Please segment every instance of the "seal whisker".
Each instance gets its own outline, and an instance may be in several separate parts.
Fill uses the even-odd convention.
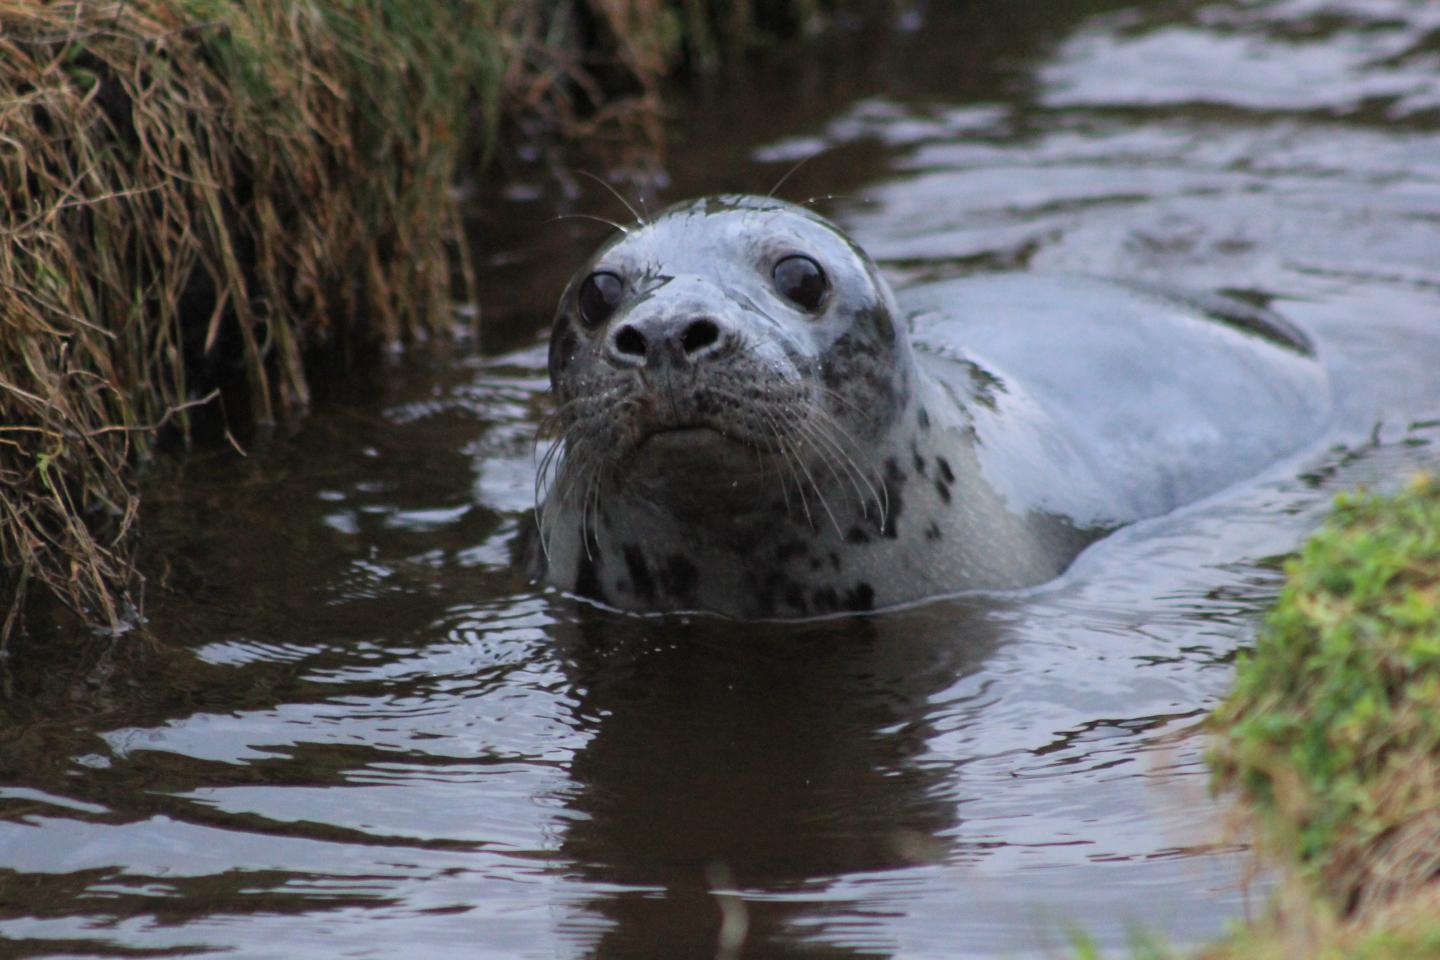
[[[564,457],[559,461],[556,481],[547,499],[545,527],[542,534],[547,540],[556,527],[550,519],[551,505],[555,504],[555,515],[558,520],[559,510],[567,505],[581,508],[582,539],[587,539],[585,546],[589,550],[588,538],[583,537],[586,500],[598,467],[595,461],[589,454],[589,444],[575,442],[575,438],[569,437],[565,447]]]
[[[782,440],[781,448],[785,455],[785,461],[791,472],[807,525],[813,530],[816,526],[805,491],[805,482],[799,472],[805,468],[800,464],[793,448]]]
[[[775,450],[779,453],[782,466],[789,474],[796,488],[808,526],[815,526],[803,488],[804,484],[796,468],[798,458],[792,444],[787,441],[787,432],[781,429],[781,424],[778,418],[763,406],[757,406],[752,412],[763,420],[769,432],[767,439],[774,444]],[[779,477],[787,516],[792,516],[792,508],[788,492],[786,479],[783,475]],[[724,391],[716,390],[717,395],[738,400],[736,396]]]
[[[552,511],[551,505],[560,486],[559,470],[561,466],[560,455],[565,446],[564,415],[573,404],[563,404],[560,408],[543,418],[537,428],[532,444],[532,458],[538,461],[532,494],[534,499],[534,515],[542,552],[547,563],[550,561],[549,538],[547,527],[547,517]],[[541,440],[552,431],[558,431],[546,448],[543,454],[538,454]]]
[[[593,541],[598,549],[601,539],[601,530],[602,512],[601,508],[605,474],[598,466],[594,471],[594,477],[592,487],[592,497],[593,509],[591,513],[593,525]]]
[[[880,522],[883,528],[889,512],[888,491],[883,482],[877,483],[871,476],[878,476],[878,471],[868,472],[859,465],[841,441],[849,437],[830,415],[821,410],[812,418],[795,418],[787,415],[783,420],[768,411],[765,405],[756,405],[753,399],[722,387],[709,387],[708,392],[717,397],[730,400],[740,405],[750,403],[758,415],[768,418],[771,428],[770,440],[788,437],[802,441],[824,464],[836,481],[843,486],[847,483],[855,493],[857,502],[863,507],[868,497],[880,506]],[[800,450],[792,443],[786,455],[797,458]],[[817,495],[822,495],[817,486]]]
[[[548,562],[550,534],[553,528],[552,518],[568,500],[574,485],[576,473],[583,469],[581,455],[573,444],[557,439],[547,451],[545,459],[542,463],[542,473],[547,479],[548,488],[544,505],[541,509],[539,522],[542,547]]]
[[[804,467],[787,432],[781,430],[778,420],[764,411],[759,409],[758,413],[769,420],[772,425],[771,436],[781,457],[782,464],[789,474],[795,486],[807,526],[814,530],[816,525],[805,491],[806,482],[800,475]],[[791,512],[791,507],[784,477],[781,477],[782,497],[786,505],[787,517]]]
[[[545,484],[545,505],[541,509],[539,521],[542,547],[548,561],[549,555],[549,540],[555,526],[550,518],[565,504],[581,504],[583,522],[586,499],[599,471],[602,460],[597,444],[584,431],[585,418],[572,416],[577,404],[572,403],[564,405],[542,424],[542,429],[561,428],[560,436],[548,447],[538,470],[537,485]]]
[[[548,511],[553,484],[549,483],[549,476],[557,450],[561,445],[561,441],[557,439],[549,444],[543,456],[539,458],[539,462],[534,483],[533,498],[533,512],[536,528],[539,533],[541,548],[548,563],[550,558],[546,533],[544,516]],[[537,448],[540,437],[536,437]]]
[[[791,177],[794,174],[813,159],[821,155],[825,151],[818,151],[802,158],[791,166],[780,178],[765,195],[767,199],[773,198],[778,191]]]
[[[777,477],[785,510],[786,518],[793,517],[793,510],[790,500],[787,479],[783,472],[777,471]],[[778,445],[779,441],[778,433],[772,428],[770,439]],[[782,457],[781,463],[782,469],[789,467],[788,461]],[[793,468],[790,472],[793,478]]]
[[[605,461],[602,442],[593,433],[584,436],[584,443],[576,443],[576,460],[573,474],[569,477],[561,501],[570,500],[579,508],[581,536],[587,559],[593,560],[593,545],[599,545],[599,508]],[[568,458],[562,469],[569,463]]]
[[[829,201],[838,199],[849,200],[857,200],[863,203],[870,203],[874,202],[868,198],[845,194],[828,193],[809,197],[798,205],[807,207],[821,201]]]
[[[867,475],[844,449],[831,433],[839,433],[838,428],[817,419],[801,423],[800,428],[829,466],[837,481],[843,484],[846,480],[855,493],[857,501],[862,507],[866,503],[867,491],[870,498],[881,505],[881,524],[883,528],[888,510],[888,498],[880,493]]]
[[[598,545],[599,535],[598,508],[598,499],[600,483],[600,475],[598,469],[590,471],[585,491],[582,497],[580,522],[581,536],[587,559],[593,561],[592,542]],[[595,504],[593,534],[590,520],[592,503]]]
[[[546,484],[545,501],[540,520],[542,532],[548,541],[548,533],[551,528],[550,518],[558,508],[571,501],[577,485],[589,469],[584,445],[574,442],[574,437],[568,437],[564,440],[557,440],[547,451],[541,469]]]
[[[625,206],[637,223],[643,225],[648,223],[647,218],[641,215],[635,208],[616,188],[603,178],[584,170],[577,170],[576,172],[600,184]]]
[[[554,216],[544,222],[549,223],[570,219],[580,219],[598,222],[617,230],[626,235],[630,233],[630,229],[615,221],[601,216],[583,213],[568,213]]]
[[[842,534],[842,529],[824,494],[823,490],[816,481],[804,459],[795,454],[793,446],[789,447],[792,453],[794,462],[804,476],[807,483],[829,518],[837,534]],[[807,516],[811,521],[812,528],[814,524],[813,518],[810,518],[807,505]],[[797,439],[804,439],[803,435],[797,435]],[[804,489],[802,485],[801,490],[802,498]]]
[[[838,463],[862,513],[868,513],[868,504],[872,502],[878,505],[878,519],[881,530],[885,527],[889,513],[888,495],[882,482],[879,490],[866,472],[844,448],[835,435],[845,436],[838,426],[813,419],[805,425],[806,431],[816,439],[812,442],[823,443],[827,448],[825,455],[828,463]],[[838,474],[836,482],[841,482]]]
[[[817,414],[816,423],[824,426],[836,444],[841,447],[841,455],[846,457],[870,490],[870,493],[880,505],[882,527],[889,512],[889,487],[881,480],[877,487],[845,451],[839,440],[852,440],[851,436],[841,427],[832,414],[821,409]],[[871,413],[860,408],[858,404],[833,389],[821,386],[820,390],[824,398],[835,403],[848,408],[855,413],[868,418]],[[873,474],[878,477],[879,469],[877,465],[873,470]]]
[[[866,492],[879,506],[881,527],[885,525],[889,512],[889,492],[887,486],[879,475],[878,467],[868,472],[862,469],[846,449],[842,441],[850,438],[829,414],[822,416],[818,415],[807,422],[807,427],[829,444],[837,457],[841,458],[856,489],[856,495],[864,505]],[[865,490],[860,490],[858,484],[864,484]]]
[[[844,464],[837,465],[837,460],[832,451],[821,443],[821,438],[815,433],[814,428],[803,420],[798,420],[793,425],[794,435],[813,451],[837,482],[843,485],[842,468]]]
[[[766,404],[755,404],[752,399],[722,387],[710,387],[709,392],[716,397],[733,401],[738,405],[752,404],[752,413],[763,421],[766,431],[762,435],[760,442],[772,444],[781,455],[781,462],[789,473],[800,496],[808,525],[814,527],[814,520],[809,509],[808,499],[804,495],[805,480],[802,480],[797,467],[801,462],[798,449],[792,441],[797,438],[788,418],[782,420],[776,411],[770,410]],[[785,478],[781,477],[781,489],[788,516],[793,514]],[[811,477],[811,487],[819,496],[819,491]]]
[[[768,440],[772,442],[781,453],[781,463],[783,468],[787,469],[798,490],[801,481],[791,462],[793,456],[785,441],[778,419],[762,407],[758,407],[754,412],[764,420],[769,432]],[[787,518],[794,515],[789,495],[787,479],[782,473],[778,478]],[[806,507],[807,521],[811,520]]]
[[[867,419],[874,415],[871,411],[862,407],[855,401],[845,396],[832,388],[820,385],[819,389],[823,398],[836,403],[846,408],[851,412]]]
[[[537,475],[535,482],[535,492],[538,499],[542,491],[547,492],[553,487],[550,482],[551,475],[557,465],[557,458],[564,447],[571,424],[566,422],[576,405],[573,401],[562,406],[542,419],[537,428],[532,444],[532,458],[538,459]],[[538,454],[539,445],[547,436],[552,438],[543,455]]]

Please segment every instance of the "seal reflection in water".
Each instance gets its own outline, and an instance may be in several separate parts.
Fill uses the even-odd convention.
[[[1246,477],[1313,438],[1328,408],[1328,386],[1307,340],[1278,316],[1225,299],[1201,302],[1088,278],[1021,274],[977,277],[922,286],[897,299],[868,256],[833,224],[806,209],[769,198],[723,195],[683,203],[615,235],[578,271],[562,295],[550,342],[549,371],[557,403],[553,445],[541,465],[542,497],[528,559],[536,578],[616,607],[638,610],[707,610],[742,618],[796,617],[865,610],[968,589],[1019,587],[1053,578],[1089,542],[1125,523],[1165,512]]]

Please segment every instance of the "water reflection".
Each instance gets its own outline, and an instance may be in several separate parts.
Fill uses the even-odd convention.
[[[722,917],[712,889],[715,866],[745,893],[751,938],[766,945],[767,956],[816,955],[812,934],[794,923],[808,914],[829,882],[844,875],[946,861],[958,819],[949,763],[923,762],[933,730],[932,696],[977,671],[997,640],[984,610],[952,605],[907,615],[795,625],[757,624],[738,632],[734,624],[713,618],[648,620],[590,615],[556,638],[565,652],[567,678],[573,683],[577,715],[591,719],[595,734],[571,761],[570,819],[559,847],[578,875],[604,892],[581,908],[610,922],[589,956],[705,956],[715,951]],[[844,946],[831,946],[822,956],[856,956]]]

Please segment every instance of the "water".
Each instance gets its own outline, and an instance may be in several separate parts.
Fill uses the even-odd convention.
[[[559,209],[617,213],[598,187],[577,199],[524,188],[476,215],[487,253],[484,350],[395,361],[380,387],[352,395],[246,460],[211,453],[174,468],[147,492],[153,643],[30,666],[0,723],[0,954],[78,956],[715,957],[723,910],[746,919],[742,957],[1057,957],[1076,927],[1119,949],[1135,925],[1196,943],[1264,900],[1264,885],[1245,886],[1249,856],[1207,793],[1200,719],[1229,685],[1232,662],[1278,588],[1274,562],[1318,523],[1334,491],[1440,465],[1440,273],[1440,13],[1420,2],[1304,2],[1042,5],[979,3],[925,13],[922,29],[834,42],[694,97],[666,160],[668,198],[714,189],[767,189],[797,158],[819,152],[781,191],[785,196],[840,195],[820,205],[855,233],[899,284],[992,269],[1074,270],[1231,291],[1270,303],[1314,336],[1336,392],[1325,440],[1246,484],[1101,542],[1056,583],[1013,595],[935,603],[867,618],[742,627],[717,619],[612,615],[531,587],[508,566],[509,543],[531,502],[533,426],[546,409],[540,334],[565,275],[601,235],[585,222],[540,223]]]

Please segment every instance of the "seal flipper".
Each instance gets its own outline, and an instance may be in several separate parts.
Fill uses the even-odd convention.
[[[1116,283],[1146,295],[1195,310],[1220,323],[1242,332],[1258,336],[1276,346],[1307,357],[1315,357],[1315,348],[1312,340],[1300,329],[1284,317],[1262,304],[1249,302],[1242,294],[1222,291],[1204,292],[1178,290],[1141,281],[1125,280]]]

